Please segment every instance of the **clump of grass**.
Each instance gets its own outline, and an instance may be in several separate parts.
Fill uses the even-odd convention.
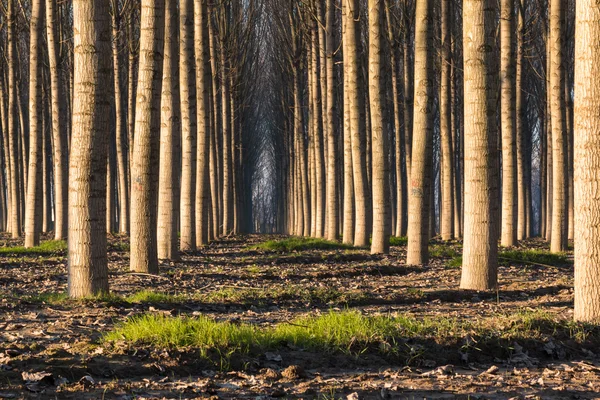
[[[205,317],[193,318],[156,315],[145,315],[131,318],[103,337],[104,342],[125,341],[129,343],[173,348],[190,347],[199,349],[202,357],[208,358],[216,352],[221,357],[229,357],[235,354],[258,354],[267,350],[275,350],[288,346],[322,352],[339,352],[355,355],[368,351],[376,352],[386,355],[399,355],[400,348],[389,343],[399,343],[406,339],[439,343],[456,343],[462,341],[466,335],[472,337],[480,348],[499,346],[504,349],[515,341],[535,341],[539,344],[551,336],[558,340],[573,339],[579,342],[597,345],[600,341],[600,326],[587,326],[569,321],[557,319],[542,311],[535,310],[518,312],[513,314],[500,314],[477,320],[469,319],[462,320],[440,316],[420,319],[406,315],[393,316],[387,315],[366,316],[357,311],[330,312],[320,316],[307,316],[273,326],[261,327],[244,323],[240,324],[221,322]]]
[[[443,258],[453,258],[459,255],[459,252],[453,247],[449,245],[443,244],[434,244],[429,247],[429,253],[430,257]]]
[[[456,256],[451,259],[450,260],[447,265],[452,268],[458,268],[462,267],[462,260],[463,262],[462,256],[458,255],[459,256]]]
[[[253,249],[282,252],[294,252],[310,250],[325,250],[348,249],[352,248],[352,246],[338,242],[330,241],[318,238],[291,237],[281,240],[271,240],[255,245]]]
[[[51,240],[43,242],[38,246],[30,248],[25,248],[24,246],[4,247],[0,247],[0,255],[9,256],[30,256],[34,255],[45,256],[51,255],[60,254],[64,253],[67,249],[67,245],[66,241],[60,240]]]
[[[391,237],[390,238],[390,246],[396,246],[398,247],[402,246],[406,246],[408,242],[408,238],[406,237],[399,237],[393,236]]]
[[[218,322],[206,317],[193,318],[181,317],[169,317],[161,315],[144,315],[132,318],[105,336],[103,340],[108,342],[122,340],[134,343],[141,343],[155,346],[176,348],[192,346],[200,349],[202,356],[206,357],[210,349],[225,350],[229,352],[248,352],[253,345],[264,343],[264,336],[261,330],[247,324],[234,324],[227,322]]]
[[[552,253],[546,250],[532,249],[526,250],[507,250],[499,252],[499,258],[504,261],[522,263],[540,264],[554,266],[561,266],[569,264],[569,261],[566,253]]]

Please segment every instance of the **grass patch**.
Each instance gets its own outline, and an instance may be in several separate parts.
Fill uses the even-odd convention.
[[[253,247],[253,249],[282,252],[294,252],[310,250],[327,250],[348,249],[352,248],[352,246],[345,244],[317,238],[292,237],[280,240],[270,240],[259,244]]]
[[[402,246],[406,246],[408,242],[408,238],[406,237],[401,237],[391,236],[390,239],[390,246],[395,246],[399,247]]]
[[[33,256],[31,255],[46,256],[59,254],[63,254],[67,249],[67,245],[66,241],[60,240],[52,240],[43,242],[38,246],[30,248],[25,248],[24,246],[4,247],[0,247],[0,256],[10,256],[14,257],[21,256]]]
[[[178,303],[182,302],[186,300],[186,298],[182,296],[174,295],[146,290],[143,290],[122,298],[122,300],[128,303],[134,304],[147,303]]]
[[[298,318],[293,321],[272,326],[261,326],[216,321],[206,317],[193,318],[156,315],[144,315],[129,319],[104,336],[103,342],[117,342],[124,341],[132,345],[146,345],[171,348],[191,347],[199,349],[201,357],[211,359],[211,355],[218,354],[221,365],[226,365],[229,357],[235,354],[247,354],[258,355],[265,351],[289,347],[318,352],[339,352],[355,356],[368,352],[377,353],[406,360],[414,360],[414,356],[405,352],[406,348],[399,345],[409,339],[426,344],[422,352],[435,354],[442,345],[460,346],[467,336],[473,339],[477,346],[468,348],[487,356],[490,349],[508,352],[515,341],[524,344],[530,343],[530,348],[535,351],[550,337],[556,340],[574,340],[581,344],[596,346],[600,341],[600,327],[580,324],[570,321],[558,319],[542,311],[524,311],[511,314],[500,314],[480,319],[454,319],[441,316],[420,318],[404,315],[392,316],[386,315],[366,316],[356,311],[328,312],[323,315]]]
[[[441,258],[453,258],[459,255],[459,252],[453,247],[449,245],[445,244],[434,244],[429,246],[429,253],[430,257]]]
[[[554,266],[562,266],[570,264],[566,253],[552,253],[546,250],[532,249],[534,250],[508,250],[499,252],[499,258],[501,261],[522,263],[527,264],[538,264]]]
[[[317,304],[340,305],[346,305],[357,304],[365,301],[367,297],[365,293],[361,291],[341,291],[335,288],[321,287],[308,289],[291,286],[267,289],[224,288],[204,294],[196,295],[195,299],[209,303],[238,303],[246,305],[264,305],[273,303],[275,304],[287,302],[299,301],[313,305]]]

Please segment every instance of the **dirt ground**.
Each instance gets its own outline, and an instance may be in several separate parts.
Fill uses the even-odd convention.
[[[288,254],[252,250],[248,246],[274,237],[248,236],[217,242],[199,252],[182,255],[181,261],[162,264],[160,276],[133,275],[128,272],[128,252],[115,237],[110,244],[110,282],[113,293],[124,296],[146,289],[189,296],[189,302],[129,304],[117,301],[47,302],[39,300],[41,294],[65,292],[67,283],[65,255],[0,257],[0,399],[155,399],[232,398],[255,399],[284,398],[328,399],[585,399],[600,398],[600,360],[593,350],[569,341],[557,341],[561,351],[552,351],[524,341],[514,355],[477,353],[464,357],[462,343],[430,344],[419,359],[397,362],[371,353],[360,357],[331,353],[316,354],[295,349],[233,360],[227,372],[196,358],[193,349],[170,349],[129,346],[114,349],[99,344],[101,335],[132,316],[148,312],[175,315],[208,315],[218,320],[247,322],[264,326],[289,321],[301,315],[322,313],[332,309],[355,308],[366,314],[406,314],[418,317],[439,316],[464,320],[487,318],[502,313],[541,309],[559,318],[571,319],[573,303],[573,266],[513,265],[506,263],[500,267],[500,291],[493,293],[459,292],[460,268],[448,267],[448,256],[435,257],[427,268],[408,267],[404,263],[404,247],[393,247],[390,256],[372,256],[363,250],[314,250]],[[317,291],[321,296],[281,297],[276,301],[257,293],[289,293],[291,288]],[[234,296],[240,293],[251,293],[247,298]]]

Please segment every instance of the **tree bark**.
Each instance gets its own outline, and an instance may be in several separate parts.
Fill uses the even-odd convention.
[[[160,122],[160,107],[163,61],[164,23],[164,0],[142,0],[139,70],[138,75],[136,116],[134,142],[132,177],[131,220],[131,248],[130,267],[132,271],[147,273],[158,273],[157,245],[156,241],[158,186],[158,162]]]
[[[568,165],[567,136],[565,116],[565,101],[564,84],[565,80],[564,39],[565,10],[563,0],[551,0],[550,9],[550,20],[551,98],[553,154],[553,206],[551,248],[551,252],[563,252],[567,250],[568,238]]]
[[[180,106],[178,58],[179,54],[178,37],[178,9],[176,0],[165,0],[165,39],[161,99],[160,159],[159,166],[159,187],[157,245],[158,259],[174,260],[179,258],[178,243],[178,230],[180,199],[180,192],[179,177],[181,154],[181,119]]]
[[[43,45],[42,41],[45,6],[43,0],[33,0],[32,5],[30,27],[30,47],[29,106],[30,139],[29,154],[29,168],[26,197],[27,195],[25,226],[25,247],[33,247],[39,244],[42,227],[43,181],[43,161],[42,154],[44,137],[43,132],[43,117],[42,112],[43,100],[42,96],[43,84],[42,68],[43,58]]]
[[[74,37],[74,89],[72,146],[69,176],[69,214],[70,228],[68,234],[68,288],[69,296],[78,298],[107,293],[109,289],[108,280],[106,226],[105,220],[106,206],[106,178],[107,141],[110,127],[110,88],[111,54],[109,8],[109,0],[73,0]]]
[[[430,224],[431,193],[433,189],[432,180],[432,154],[434,123],[434,100],[435,102],[433,67],[434,62],[433,45],[433,3],[429,0],[417,0],[416,4],[415,25],[415,103],[413,121],[412,149],[409,200],[409,211],[407,265],[426,265],[429,259],[428,246],[430,235]]]
[[[517,187],[516,126],[516,99],[515,95],[516,83],[515,77],[516,63],[515,41],[516,37],[515,5],[514,0],[502,0],[501,5],[500,27],[501,31],[501,62],[500,73],[501,107],[502,160],[502,212],[501,245],[506,247],[515,246],[517,242],[517,217],[518,205],[516,201]]]
[[[487,290],[495,288],[497,284],[498,251],[497,236],[498,201],[497,188],[497,139],[496,98],[498,72],[495,63],[496,2],[492,0],[465,0],[463,6],[464,84],[465,114],[464,167],[464,239],[461,289],[480,290]]]
[[[574,173],[575,219],[574,223],[576,244],[575,249],[575,304],[574,315],[576,321],[600,322],[600,265],[598,261],[600,254],[600,226],[597,222],[600,217],[600,136],[600,77],[600,11],[598,4],[590,0],[581,0],[576,6],[575,74],[575,86],[574,135]]]

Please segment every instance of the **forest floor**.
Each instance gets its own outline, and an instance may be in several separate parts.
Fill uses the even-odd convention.
[[[521,249],[501,253],[498,291],[489,294],[459,291],[461,243],[431,243],[432,262],[426,268],[405,266],[405,245],[394,246],[389,256],[373,256],[363,249],[301,247],[291,252],[276,246],[283,237],[254,235],[221,240],[198,252],[183,254],[180,261],[161,264],[160,276],[130,274],[128,270],[128,244],[120,237],[111,238],[109,255],[111,296],[80,301],[67,300],[66,253],[64,243],[49,244],[34,251],[2,248],[0,252],[0,398],[105,399],[204,398],[409,399],[502,398],[584,399],[600,397],[600,328],[572,323],[573,291],[573,268],[569,254],[557,257],[545,253],[543,241],[526,242]],[[171,331],[159,339],[137,330],[137,340],[120,328],[143,315],[160,323],[196,320],[203,315],[230,329],[244,331],[214,345],[202,342],[197,331],[188,330],[184,339]],[[3,245],[16,247],[17,243],[2,237]],[[255,247],[269,239],[272,246]],[[322,330],[334,332],[321,338]],[[313,328],[321,320],[325,327]]]

